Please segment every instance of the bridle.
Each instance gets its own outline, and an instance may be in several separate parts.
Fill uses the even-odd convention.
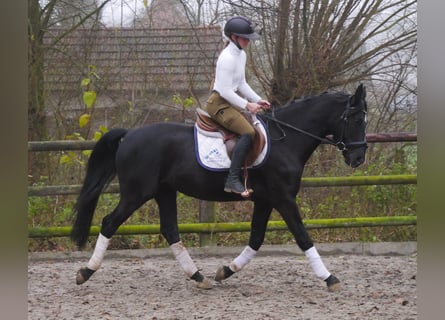
[[[359,110],[351,106],[351,100],[352,96],[349,96],[347,104],[345,110],[340,118],[342,122],[342,127],[340,137],[338,141],[334,141],[334,140],[327,137],[320,137],[304,130],[291,125],[276,118],[275,115],[275,107],[272,107],[271,116],[262,112],[261,117],[265,118],[271,121],[275,122],[280,129],[283,135],[278,140],[284,139],[286,135],[285,131],[279,125],[284,126],[293,130],[301,133],[318,140],[323,143],[332,145],[337,147],[338,151],[345,151],[351,149],[358,148],[362,147],[367,148],[367,144],[366,137],[363,141],[344,142],[345,134],[347,130],[348,125],[349,117],[359,111],[363,111],[366,115],[366,110]]]
[[[362,148],[367,148],[367,146],[366,135],[364,140],[360,141],[356,141],[345,143],[343,142],[346,130],[347,130],[348,126],[348,121],[350,116],[360,111],[364,113],[366,118],[367,111],[364,109],[355,109],[357,108],[351,106],[351,102],[350,102],[352,97],[349,97],[348,100],[346,108],[342,115],[340,119],[343,121],[343,124],[340,136],[340,140],[339,141],[335,143],[339,151],[345,151],[350,149],[364,147]]]

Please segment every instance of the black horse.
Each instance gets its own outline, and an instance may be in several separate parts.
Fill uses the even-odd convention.
[[[92,219],[100,194],[117,174],[120,187],[120,200],[116,208],[104,218],[94,252],[86,267],[79,270],[76,279],[77,284],[84,283],[99,268],[111,237],[133,212],[153,197],[159,206],[160,229],[185,273],[197,283],[197,287],[207,289],[212,287],[212,283],[200,273],[181,242],[178,230],[176,197],[178,191],[192,197],[210,201],[237,201],[244,200],[241,196],[224,192],[225,172],[213,172],[203,168],[196,160],[194,144],[194,128],[190,125],[174,123],[159,123],[130,130],[122,129],[112,129],[97,142],[89,159],[86,177],[74,209],[75,216],[71,238],[82,249],[88,239]],[[327,142],[336,146],[342,152],[346,164],[354,168],[365,162],[366,145],[366,90],[360,83],[354,95],[342,93],[326,93],[295,101],[271,114],[259,115],[267,126],[271,141],[269,157],[261,167],[249,171],[249,184],[254,191],[250,198],[254,203],[249,244],[230,264],[219,268],[214,279],[220,281],[241,270],[253,257],[263,243],[267,225],[272,209],[276,209],[285,221],[297,244],[305,254],[316,276],[325,281],[330,291],[339,289],[340,281],[327,271],[303,223],[295,200],[298,193],[305,164],[320,143]]]

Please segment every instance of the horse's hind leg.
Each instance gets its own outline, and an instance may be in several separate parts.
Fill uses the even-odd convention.
[[[198,289],[212,289],[212,284],[208,279],[202,275],[191,258],[186,248],[180,239],[179,235],[177,219],[176,190],[160,190],[155,198],[159,206],[160,216],[161,233],[167,241],[176,259],[187,276],[196,281]]]
[[[103,218],[101,230],[96,242],[95,248],[91,257],[86,267],[80,269],[77,274],[76,278],[76,282],[78,285],[87,281],[100,267],[111,238],[121,224],[125,222],[131,214],[145,202],[141,200],[130,202],[121,199],[119,203],[113,212]]]

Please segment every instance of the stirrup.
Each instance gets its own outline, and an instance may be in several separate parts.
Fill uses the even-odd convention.
[[[251,188],[248,188],[242,184],[239,180],[231,181],[229,183],[229,179],[228,179],[225,185],[224,190],[225,192],[232,193],[240,194],[243,198],[248,198],[253,191]]]

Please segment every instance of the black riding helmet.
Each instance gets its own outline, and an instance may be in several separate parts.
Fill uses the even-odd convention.
[[[229,19],[226,23],[224,29],[224,34],[230,39],[231,35],[233,34],[240,37],[245,38],[252,40],[256,40],[260,38],[259,34],[254,31],[254,26],[250,20],[242,16],[237,16]]]

